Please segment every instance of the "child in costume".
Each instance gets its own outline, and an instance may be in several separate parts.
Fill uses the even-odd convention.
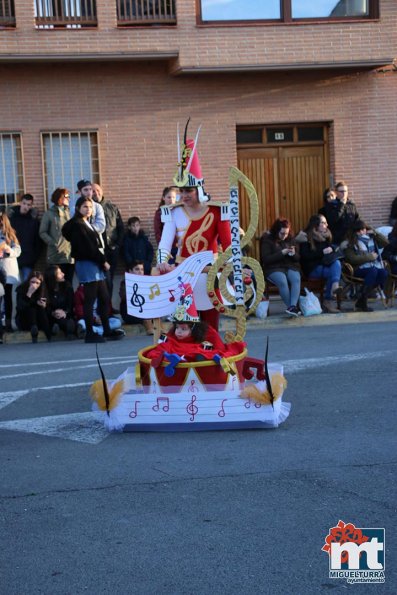
[[[217,331],[212,326],[200,321],[194,301],[192,288],[190,284],[184,284],[184,289],[175,313],[173,317],[173,326],[167,334],[160,337],[160,341],[158,345],[145,353],[145,356],[160,364],[163,359],[170,361],[182,362],[188,362],[208,360],[213,360],[219,363],[221,359],[233,356],[242,353],[247,345],[243,342],[237,342],[225,344]]]

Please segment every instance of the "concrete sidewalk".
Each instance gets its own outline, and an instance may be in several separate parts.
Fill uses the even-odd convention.
[[[397,297],[392,307],[385,308],[381,300],[369,300],[368,304],[375,311],[367,313],[353,312],[354,301],[345,301],[342,305],[342,314],[324,314],[307,317],[289,317],[285,312],[285,306],[280,298],[271,296],[268,317],[264,320],[251,316],[247,319],[247,329],[253,330],[258,329],[303,327],[311,326],[356,324],[360,323],[397,322]],[[30,333],[26,332],[15,331],[11,333],[5,333],[3,339],[5,344],[31,343]],[[132,337],[138,335],[147,335],[143,325],[123,325],[127,337]],[[222,315],[220,325],[220,331],[235,330],[235,320]],[[53,338],[54,343],[65,339],[63,333]],[[39,333],[39,342],[45,342],[44,334]]]

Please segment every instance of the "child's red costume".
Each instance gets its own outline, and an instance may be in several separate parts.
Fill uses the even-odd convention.
[[[213,345],[212,349],[205,349],[202,343],[196,343],[191,336],[183,340],[178,340],[171,330],[167,335],[167,340],[148,350],[144,352],[145,357],[151,359],[155,359],[165,353],[174,354],[183,357],[183,361],[190,362],[197,361],[201,359],[212,360],[214,356],[218,355],[227,358],[242,353],[246,346],[246,342],[236,342],[228,344],[224,344],[219,334],[209,325],[204,340]]]

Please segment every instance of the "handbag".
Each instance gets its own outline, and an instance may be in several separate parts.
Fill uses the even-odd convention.
[[[320,314],[322,313],[322,308],[319,300],[315,294],[306,288],[304,288],[306,295],[300,296],[299,301],[300,308],[304,317]]]
[[[261,319],[265,319],[268,315],[269,305],[269,300],[263,299],[258,305],[255,312],[255,316]]]

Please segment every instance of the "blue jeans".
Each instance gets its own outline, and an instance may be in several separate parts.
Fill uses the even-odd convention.
[[[364,268],[366,267],[359,267],[355,269],[355,275],[363,279],[365,286],[371,288],[379,286],[383,289],[388,274],[386,270],[382,268],[372,267]]]
[[[286,273],[278,271],[271,273],[267,277],[278,289],[281,297],[287,308],[291,306],[296,306],[299,298],[301,286],[301,277],[299,271],[288,269]]]
[[[121,322],[118,318],[114,317],[109,317],[109,324],[110,330],[113,330],[121,328]],[[101,325],[93,325],[93,332],[99,335],[103,335],[103,326]],[[84,332],[86,329],[85,319],[80,319],[79,318],[78,323],[82,328]]]
[[[341,276],[341,264],[339,260],[337,260],[330,265],[331,266],[318,265],[313,269],[309,275],[309,279],[319,279],[324,278],[327,280],[324,298],[329,301],[332,297],[331,287],[335,283],[339,283]]]

